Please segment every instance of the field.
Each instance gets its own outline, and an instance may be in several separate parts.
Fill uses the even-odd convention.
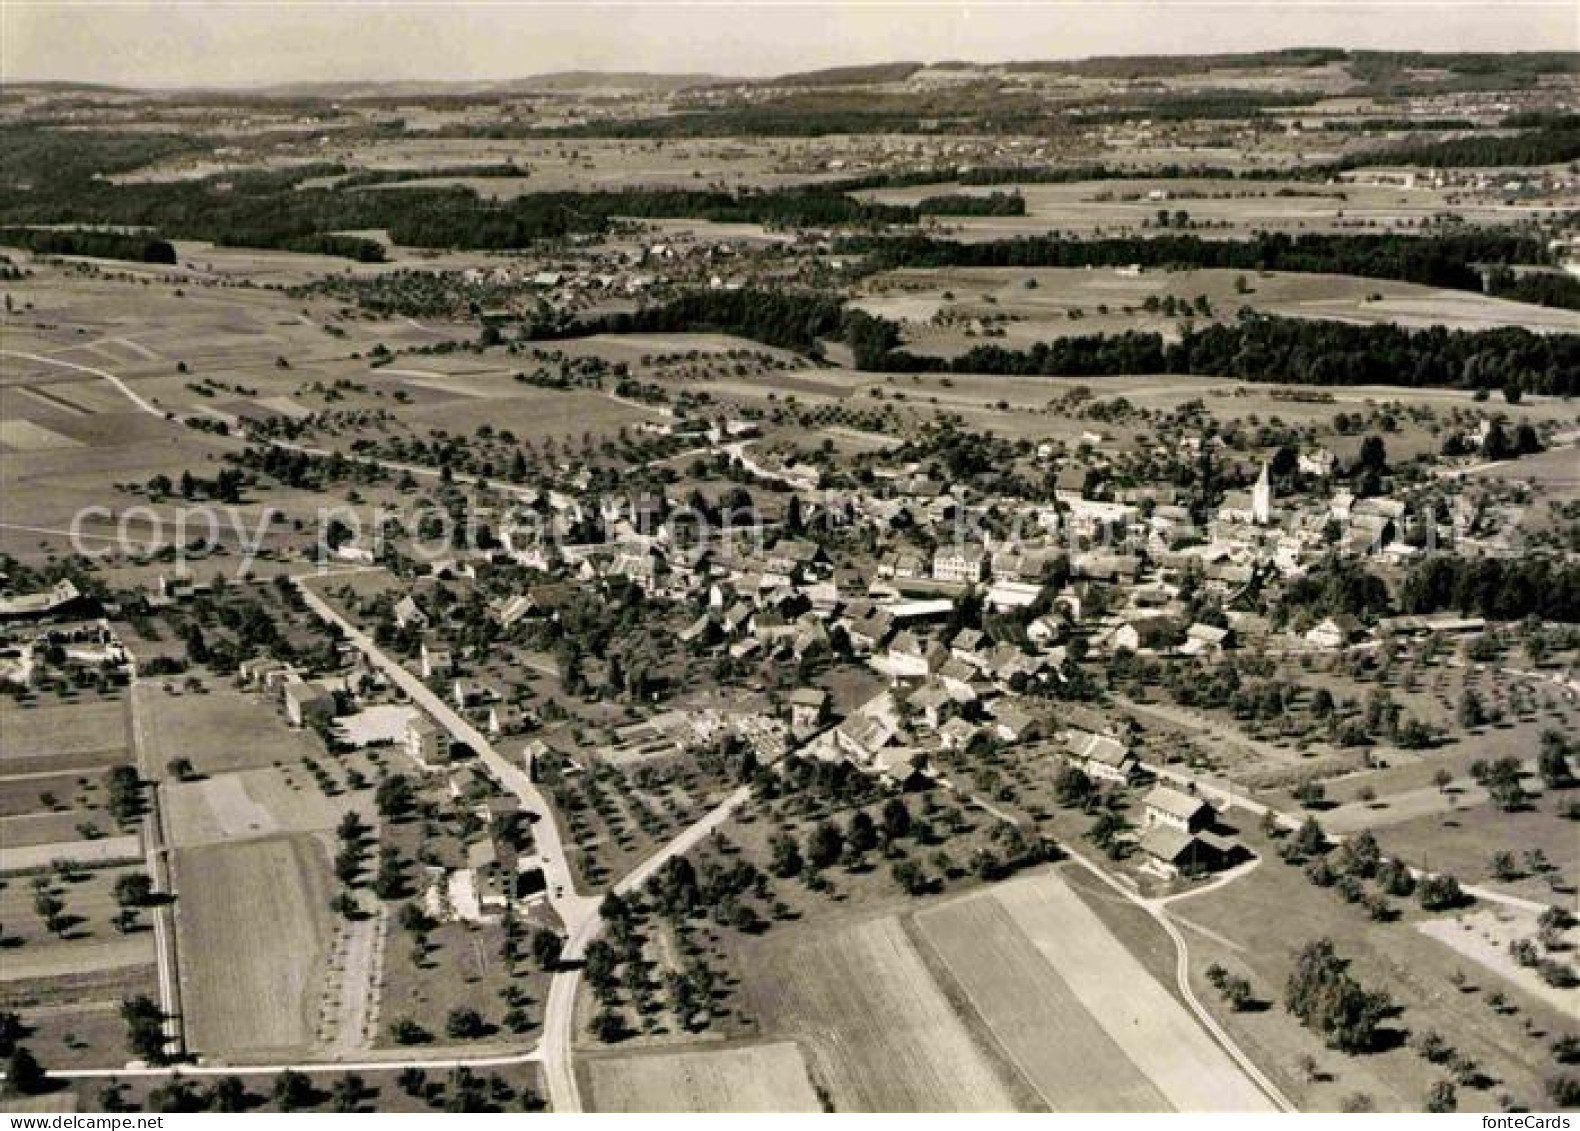
[[[34,775],[101,770],[126,758],[125,703],[117,698],[88,699],[67,703],[42,700],[20,704],[9,697],[0,701],[0,775]]]
[[[1177,339],[1181,318],[1143,309],[1147,302],[1208,300],[1212,314],[1193,313],[1194,322],[1233,321],[1241,307],[1280,316],[1420,327],[1439,324],[1468,331],[1515,324],[1538,331],[1574,333],[1580,328],[1580,312],[1544,308],[1470,293],[1351,276],[1220,270],[1148,271],[1138,276],[1102,268],[1085,269],[961,268],[945,270],[906,269],[879,274],[865,281],[857,306],[873,314],[903,322],[907,348],[918,355],[952,357],[983,343],[1019,349],[1059,337],[1139,330]],[[1002,336],[987,338],[980,334],[980,323],[1001,319]]]
[[[590,1084],[590,1110],[607,1112],[814,1112],[820,1110],[818,1099],[808,1079],[800,1050],[791,1042],[760,1045],[745,1045],[678,1052],[658,1052],[619,1057],[599,1056],[588,1060],[584,1072]]]
[[[1175,999],[1147,971],[1057,873],[1046,873],[1010,882],[917,916],[917,922],[998,1040],[1053,1110],[1269,1111],[1270,1105]],[[1063,1053],[1076,1047],[1088,1051],[1077,1062]]]
[[[955,237],[964,240],[991,240],[1057,231],[1083,235],[1136,233],[1153,221],[1160,209],[1187,211],[1192,222],[1205,227],[1212,236],[1245,235],[1258,230],[1298,232],[1404,228],[1448,211],[1479,222],[1504,222],[1521,213],[1532,215],[1546,211],[1546,201],[1508,209],[1451,199],[1453,194],[1426,188],[1409,190],[1373,185],[1317,186],[1302,182],[1250,182],[1180,178],[1171,180],[1085,181],[1068,183],[979,186],[933,185],[869,191],[858,195],[886,203],[911,203],[927,197],[956,192],[976,195],[1016,191],[1026,199],[1025,217],[949,217],[942,221]]]
[[[1015,1095],[997,1067],[979,1047],[941,989],[933,981],[900,920],[892,916],[859,922],[800,939],[765,963],[761,954],[753,961],[754,1007],[767,1031],[794,1033],[809,1052],[814,1077],[828,1088],[837,1110],[876,1111],[1015,1111]]]
[[[933,948],[1001,1046],[1052,1111],[1171,1111],[1170,1104],[1074,996],[1070,983],[1050,964],[1019,928],[996,893],[984,893],[920,913],[916,920],[922,935]]]
[[[328,862],[322,847],[311,837],[296,836],[178,851],[175,856],[183,995],[188,1016],[188,1045],[201,1054],[257,1055],[303,1049],[312,1039],[312,1014],[323,991],[324,962],[331,933],[327,903],[330,891]]]
[[[322,754],[318,741],[308,733],[290,728],[280,711],[262,694],[232,689],[216,682],[203,692],[175,694],[149,682],[140,683],[134,691],[143,740],[149,753],[149,773],[163,775],[168,761],[179,756],[190,760],[197,775],[212,776],[265,768],[277,762],[295,763],[302,757]]]
[[[1338,1110],[1348,1097],[1364,1093],[1379,1110],[1419,1110],[1430,1084],[1444,1074],[1402,1043],[1407,1034],[1436,1030],[1495,1082],[1484,1089],[1460,1088],[1460,1110],[1495,1110],[1501,1094],[1541,1109],[1541,1080],[1551,1069],[1546,1046],[1551,1035],[1573,1028],[1574,1009],[1557,1009],[1414,927],[1416,913],[1407,907],[1404,922],[1377,923],[1330,891],[1317,888],[1280,860],[1247,821],[1241,835],[1267,862],[1231,883],[1171,904],[1170,911],[1189,942],[1192,978],[1197,994],[1253,1059],[1304,1110]],[[1368,1055],[1346,1056],[1329,1050],[1281,1007],[1282,990],[1300,947],[1321,936],[1331,939],[1361,985],[1386,989],[1403,1011],[1387,1022],[1384,1047]],[[1214,962],[1249,979],[1255,995],[1269,1007],[1236,1013],[1204,980],[1204,970]],[[1422,919],[1435,933],[1452,929],[1452,918]],[[1502,1011],[1488,1003],[1496,990],[1510,1000]],[[1319,1066],[1315,1076],[1299,1068],[1304,1056]]]

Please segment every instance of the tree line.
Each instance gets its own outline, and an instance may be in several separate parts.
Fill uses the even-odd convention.
[[[1187,329],[1177,343],[1167,343],[1160,334],[1145,332],[1065,337],[1018,350],[982,344],[954,359],[920,358],[900,350],[874,354],[874,345],[889,338],[881,329],[866,325],[859,334],[858,362],[863,368],[904,372],[925,371],[1060,376],[1114,376],[1135,373],[1180,373],[1289,384],[1330,385],[1384,384],[1401,386],[1488,389],[1568,396],[1580,388],[1580,334],[1537,334],[1514,326],[1472,331],[1434,327],[1414,330],[1387,324],[1361,325],[1253,314],[1234,322]]]
[[[1549,264],[1551,255],[1541,239],[1504,231],[1486,230],[1425,236],[1389,234],[1260,233],[1249,239],[1213,239],[1184,234],[1074,240],[1052,235],[968,243],[912,234],[893,236],[851,236],[841,241],[839,251],[868,256],[868,266],[877,271],[901,268],[1077,268],[1139,265],[1148,268],[1193,268],[1342,274],[1396,280],[1455,289],[1479,291],[1484,287],[1480,265]]]
[[[86,256],[135,262],[173,265],[177,262],[175,249],[168,241],[149,234],[100,230],[7,227],[0,230],[0,245],[22,248],[38,254],[53,255]]]

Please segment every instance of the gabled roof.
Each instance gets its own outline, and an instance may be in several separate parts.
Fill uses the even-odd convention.
[[[1074,756],[1083,760],[1120,768],[1131,760],[1125,746],[1113,738],[1072,729],[1067,732],[1067,738]]]
[[[1155,825],[1144,833],[1140,841],[1140,846],[1147,854],[1167,863],[1173,864],[1189,854],[1195,843],[1195,837],[1169,826],[1163,825]]]
[[[1147,808],[1155,809],[1184,821],[1189,821],[1196,817],[1205,809],[1210,809],[1206,801],[1166,786],[1156,786],[1145,797],[1144,804]]]

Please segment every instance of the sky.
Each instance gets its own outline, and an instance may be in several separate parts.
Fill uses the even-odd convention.
[[[303,81],[494,80],[562,70],[697,72],[755,77],[845,64],[895,61],[1050,59],[1096,55],[1210,53],[1298,46],[1431,50],[1580,50],[1580,4],[1572,0],[1140,0],[988,0],[974,3],[904,0],[741,0],[607,4],[513,0],[164,0],[0,0],[0,81],[67,80],[144,87],[244,87]]]

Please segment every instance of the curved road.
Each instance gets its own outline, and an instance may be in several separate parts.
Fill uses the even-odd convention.
[[[1149,900],[1130,890],[1090,859],[1061,845],[1071,860],[1083,867],[1116,892],[1148,914],[1169,937],[1176,950],[1176,983],[1182,997],[1200,1024],[1281,1112],[1289,1113],[1299,1110],[1278,1087],[1249,1057],[1203,1005],[1191,987],[1189,975],[1189,952],[1185,938],[1168,916],[1165,906],[1169,899]],[[1213,885],[1228,882],[1243,873],[1237,871],[1221,877]],[[1180,895],[1195,895],[1209,889],[1204,888]]]

